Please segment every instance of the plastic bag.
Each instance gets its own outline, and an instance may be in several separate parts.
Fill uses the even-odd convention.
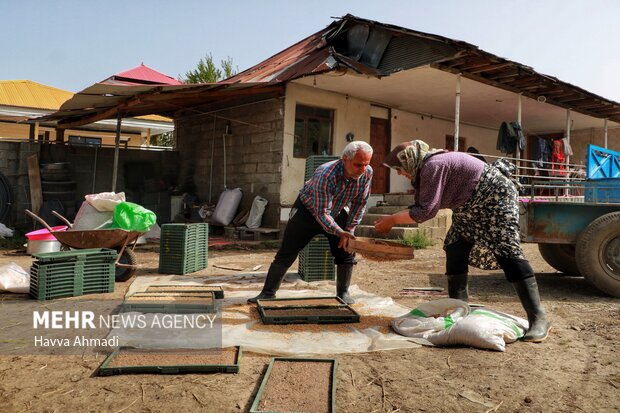
[[[238,207],[242,197],[242,193],[240,188],[236,188],[234,189],[227,189],[221,194],[211,219],[211,223],[215,225],[225,226],[229,225],[235,216]]]
[[[13,236],[13,230],[7,227],[2,223],[0,223],[0,238],[11,237]]]
[[[266,199],[259,196],[256,196],[253,201],[246,223],[247,228],[260,228],[262,221],[262,217],[268,202]]]
[[[423,304],[405,315],[393,320],[392,325],[395,331],[402,335],[424,340],[433,345],[441,346],[456,345],[466,345],[477,348],[501,351],[505,351],[505,344],[513,342],[522,337],[528,326],[527,321],[518,317],[485,308],[481,308],[470,311],[469,305],[463,301],[452,299],[442,299],[433,301]]]
[[[99,211],[89,202],[85,201],[82,204],[75,217],[72,229],[75,230],[83,230],[104,229],[110,227],[113,221],[113,211]]]
[[[28,293],[30,285],[30,274],[14,262],[0,266],[0,290],[16,293]]]
[[[115,207],[113,219],[112,228],[119,228],[131,231],[147,232],[156,222],[156,215],[151,211],[137,204],[129,202],[121,202]]]
[[[449,328],[462,318],[468,315],[470,310],[468,304],[464,301],[453,299],[441,299],[428,302],[423,304],[406,314],[393,320],[392,325],[393,329],[398,333],[405,336],[427,339],[432,335],[436,333],[441,332]]]
[[[117,193],[111,192],[101,192],[103,193],[85,195],[85,199],[96,209],[101,212],[106,211],[112,212],[119,203],[126,201],[125,194],[124,192]]]

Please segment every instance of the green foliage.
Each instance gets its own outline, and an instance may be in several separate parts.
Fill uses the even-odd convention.
[[[150,143],[151,145],[167,147],[173,147],[174,145],[174,132],[170,131],[172,132],[167,132],[157,135],[153,135],[150,139]]]
[[[432,240],[427,237],[427,236],[420,232],[416,232],[412,235],[406,235],[400,242],[408,246],[413,247],[416,249],[423,249],[427,247],[432,246],[433,244]]]
[[[198,62],[196,69],[186,72],[185,77],[178,79],[185,83],[214,83],[224,79],[235,75],[238,71],[233,66],[232,58],[228,57],[220,62],[220,68],[218,68],[214,62],[211,54],[210,53],[205,56],[206,57]]]

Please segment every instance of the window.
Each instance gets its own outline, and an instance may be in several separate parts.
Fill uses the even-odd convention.
[[[293,155],[297,158],[306,158],[312,155],[327,155],[331,154],[332,148],[332,142],[333,110],[306,106],[297,104],[295,116],[295,130]]]
[[[68,142],[70,145],[81,146],[101,146],[102,139],[101,138],[91,137],[85,137],[70,135],[68,138]]]
[[[452,151],[454,150],[454,135],[446,135],[445,138],[445,149]],[[458,147],[458,151],[461,152],[465,152],[466,150],[466,138],[464,137],[459,136]]]

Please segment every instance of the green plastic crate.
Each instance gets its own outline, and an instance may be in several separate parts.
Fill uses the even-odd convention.
[[[333,364],[330,373],[330,396],[329,413],[336,413],[336,396],[337,360],[333,359],[296,358],[274,357],[271,361],[260,385],[249,411],[251,413],[291,413],[289,412],[285,412],[269,410],[270,411],[264,410],[260,407],[260,402],[272,372],[274,364],[281,362],[309,362],[328,363]]]
[[[324,235],[318,235],[312,239],[308,245],[299,253],[299,260],[298,273],[303,280],[308,282],[326,280],[335,280],[335,266],[333,257],[327,239]]]
[[[257,309],[264,324],[318,324],[341,323],[356,323],[360,321],[360,316],[357,312],[338,297],[306,297],[302,298],[286,298],[278,299],[258,300],[257,305]],[[340,304],[332,305],[303,305],[303,300],[327,299],[325,298],[334,299]],[[289,315],[284,313],[292,310],[302,311],[308,314]],[[293,301],[299,304],[281,305],[276,305],[277,302]],[[337,314],[328,314],[337,310]]]
[[[121,352],[131,350],[156,353],[167,352],[184,351],[200,352],[205,350],[190,349],[152,350],[142,349],[132,349],[125,347],[121,347],[117,349],[106,358],[98,369],[99,376],[106,376],[124,374],[175,374],[198,373],[239,373],[240,363],[242,355],[242,348],[239,346],[235,346],[236,351],[235,362],[232,364],[206,364],[184,365],[161,365],[139,366],[122,366],[108,367]]]
[[[162,225],[162,231],[160,239],[160,249],[159,272],[166,274],[176,274],[181,275],[198,271],[208,266],[208,224],[202,223],[195,224],[166,224]]]
[[[39,300],[45,300],[78,296],[86,294],[114,292],[116,251],[109,249],[85,249],[79,250],[36,254],[32,254],[36,260],[31,267],[30,276],[30,295]]]

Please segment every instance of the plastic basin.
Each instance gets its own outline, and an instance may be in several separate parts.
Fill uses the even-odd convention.
[[[56,239],[49,231],[49,230],[45,228],[39,230],[33,231],[25,234],[28,240],[39,241],[55,241]],[[56,226],[51,228],[53,231],[57,231],[59,232],[64,231],[69,227],[65,226]]]

